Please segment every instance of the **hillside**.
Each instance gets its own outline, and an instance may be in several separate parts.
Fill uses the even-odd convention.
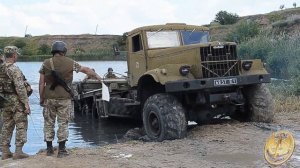
[[[82,35],[57,35],[49,36],[51,35],[34,37],[31,40],[36,42],[37,46],[38,45],[46,44],[50,46],[54,41],[59,40],[66,42],[68,46],[69,52],[72,54],[79,50],[83,50],[87,52],[91,51],[95,51],[101,49],[109,49],[111,48],[113,44],[117,42],[117,39],[121,36],[115,35],[97,35],[86,34]]]
[[[67,43],[68,50],[68,54],[72,55],[78,53],[97,53],[105,51],[109,51],[112,50],[112,45],[116,43],[121,36],[117,35],[98,35],[85,34],[81,35],[46,35],[42,36],[24,37],[0,37],[0,47],[2,48],[7,45],[15,45],[22,49],[22,55],[45,55],[50,54],[50,49],[53,42],[59,40],[63,41]]]
[[[288,34],[292,36],[296,35],[300,35],[300,7],[296,8],[292,8],[278,11],[269,12],[271,13],[253,15],[240,17],[238,22],[234,24],[230,25],[221,25],[217,23],[213,22],[210,24],[204,26],[206,26],[210,28],[210,32],[212,37],[212,40],[218,40],[222,41],[226,40],[226,38],[227,34],[236,29],[238,25],[245,21],[247,22],[252,21],[258,24],[260,28],[271,30],[273,29],[277,29],[277,31],[283,32]]]

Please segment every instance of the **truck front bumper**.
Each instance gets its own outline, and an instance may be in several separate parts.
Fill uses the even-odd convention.
[[[214,78],[209,78],[197,79],[187,80],[177,81],[167,82],[165,85],[166,92],[175,92],[188,91],[203,90],[215,88],[222,88],[240,86],[244,86],[248,85],[266,83],[271,83],[270,74],[257,74],[259,75],[255,75],[235,76],[226,77]]]

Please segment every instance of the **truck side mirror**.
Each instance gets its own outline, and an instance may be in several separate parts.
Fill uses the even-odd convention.
[[[113,44],[113,51],[115,56],[121,55],[120,54],[120,52],[118,44]]]

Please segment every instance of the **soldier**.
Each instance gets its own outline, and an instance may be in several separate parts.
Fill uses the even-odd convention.
[[[22,149],[24,144],[27,140],[27,135],[28,121],[27,117],[30,113],[29,101],[23,79],[23,75],[20,69],[14,64],[20,54],[18,48],[14,46],[8,46],[4,48],[4,54],[6,58],[6,62],[1,66],[0,71],[0,92],[3,96],[3,100],[2,116],[3,120],[2,133],[2,160],[7,159],[13,157],[13,159],[20,159],[29,157],[29,155],[23,153]],[[9,148],[14,128],[16,126],[16,141],[15,139],[16,150],[13,156]]]
[[[114,75],[113,70],[110,66],[110,68],[108,68],[108,71],[105,77],[106,78],[117,78],[115,74]]]
[[[50,156],[54,154],[53,149],[52,142],[54,138],[55,132],[54,134],[55,120],[57,116],[58,125],[57,136],[58,138],[59,148],[57,157],[61,158],[68,155],[65,144],[68,139],[68,124],[70,116],[71,108],[71,97],[70,86],[72,82],[73,78],[73,71],[77,72],[81,72],[93,77],[100,81],[101,77],[92,70],[90,68],[82,66],[75,61],[67,57],[66,56],[67,49],[65,43],[61,41],[57,41],[52,44],[52,48],[51,52],[53,57],[44,61],[39,72],[40,73],[39,88],[41,105],[44,106],[43,114],[44,118],[44,139],[47,145],[47,156]]]

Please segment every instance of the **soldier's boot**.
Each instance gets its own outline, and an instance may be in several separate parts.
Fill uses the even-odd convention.
[[[10,148],[10,145],[6,145],[2,147],[2,160],[9,159],[7,158],[12,158],[13,156],[13,155],[9,148]]]
[[[14,154],[13,155],[13,160],[20,159],[28,158],[30,156],[22,151],[23,145],[18,145],[17,147],[16,145],[16,150]]]
[[[65,145],[66,141],[61,141],[63,142],[59,142],[59,146],[58,153],[57,157],[60,158],[62,158],[68,156],[69,154],[66,149]]]
[[[54,150],[52,145],[52,141],[46,141],[47,145],[47,156],[50,156],[54,154]]]

